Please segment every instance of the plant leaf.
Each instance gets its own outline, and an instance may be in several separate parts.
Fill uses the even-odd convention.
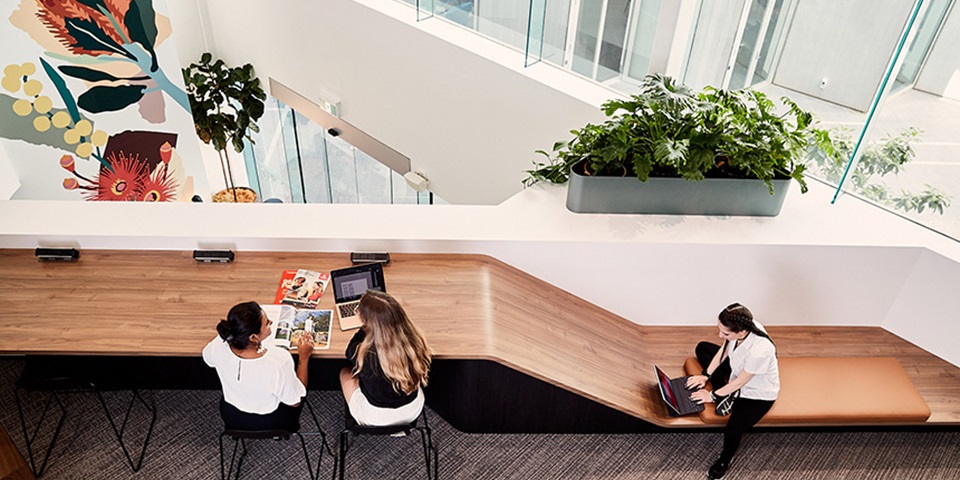
[[[137,102],[143,97],[146,87],[143,85],[123,85],[121,86],[96,86],[91,88],[79,97],[78,102],[79,107],[90,113],[98,113],[108,111],[119,111],[128,106]]]

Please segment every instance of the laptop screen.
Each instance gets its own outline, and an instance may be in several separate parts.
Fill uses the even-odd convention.
[[[365,264],[360,266],[337,270],[331,272],[331,283],[333,284],[335,299],[337,303],[349,302],[358,299],[369,289],[381,291],[385,291],[383,277],[382,266],[379,264]]]
[[[671,405],[675,411],[679,411],[679,405],[674,395],[670,382],[670,378],[661,370],[655,366],[655,371],[658,377],[659,387],[664,401]]]

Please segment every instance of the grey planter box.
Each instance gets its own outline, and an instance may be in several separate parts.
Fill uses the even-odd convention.
[[[603,213],[750,216],[775,216],[779,214],[791,180],[773,180],[775,194],[771,196],[766,185],[761,180],[745,179],[707,179],[697,182],[676,178],[651,177],[645,182],[641,182],[634,177],[596,177],[579,175],[575,167],[571,173],[567,194],[567,208],[576,213]]]

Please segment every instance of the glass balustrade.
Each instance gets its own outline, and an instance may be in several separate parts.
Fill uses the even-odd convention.
[[[960,187],[960,60],[951,47],[960,41],[960,13],[953,0],[881,0],[873,2],[805,2],[797,0],[747,0],[679,2],[656,0],[527,0],[433,0],[431,13],[437,20],[453,22],[521,51],[523,65],[548,64],[594,81],[626,95],[634,92],[639,81],[649,73],[665,73],[696,89],[709,85],[724,89],[755,88],[775,98],[786,95],[819,118],[820,125],[830,131],[843,155],[843,161],[830,163],[814,155],[810,160],[808,174],[844,192],[956,239],[960,237],[960,207],[954,205]],[[424,8],[426,0],[400,0]]]
[[[402,176],[341,138],[330,135],[327,130],[275,99],[269,98],[264,116],[259,120],[260,132],[253,135],[254,144],[248,143],[244,151],[246,168],[249,183],[260,195],[262,200],[275,199],[285,203],[394,204],[421,204],[446,203],[428,192],[417,192],[408,186]]]

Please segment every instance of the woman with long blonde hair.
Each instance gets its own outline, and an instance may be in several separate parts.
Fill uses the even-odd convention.
[[[410,423],[419,416],[424,404],[424,396],[421,388],[427,385],[431,356],[430,350],[422,333],[412,322],[397,301],[386,293],[368,290],[360,300],[359,315],[363,325],[352,339],[345,353],[351,365],[343,368],[340,373],[341,387],[351,415],[360,425],[383,426]]]

